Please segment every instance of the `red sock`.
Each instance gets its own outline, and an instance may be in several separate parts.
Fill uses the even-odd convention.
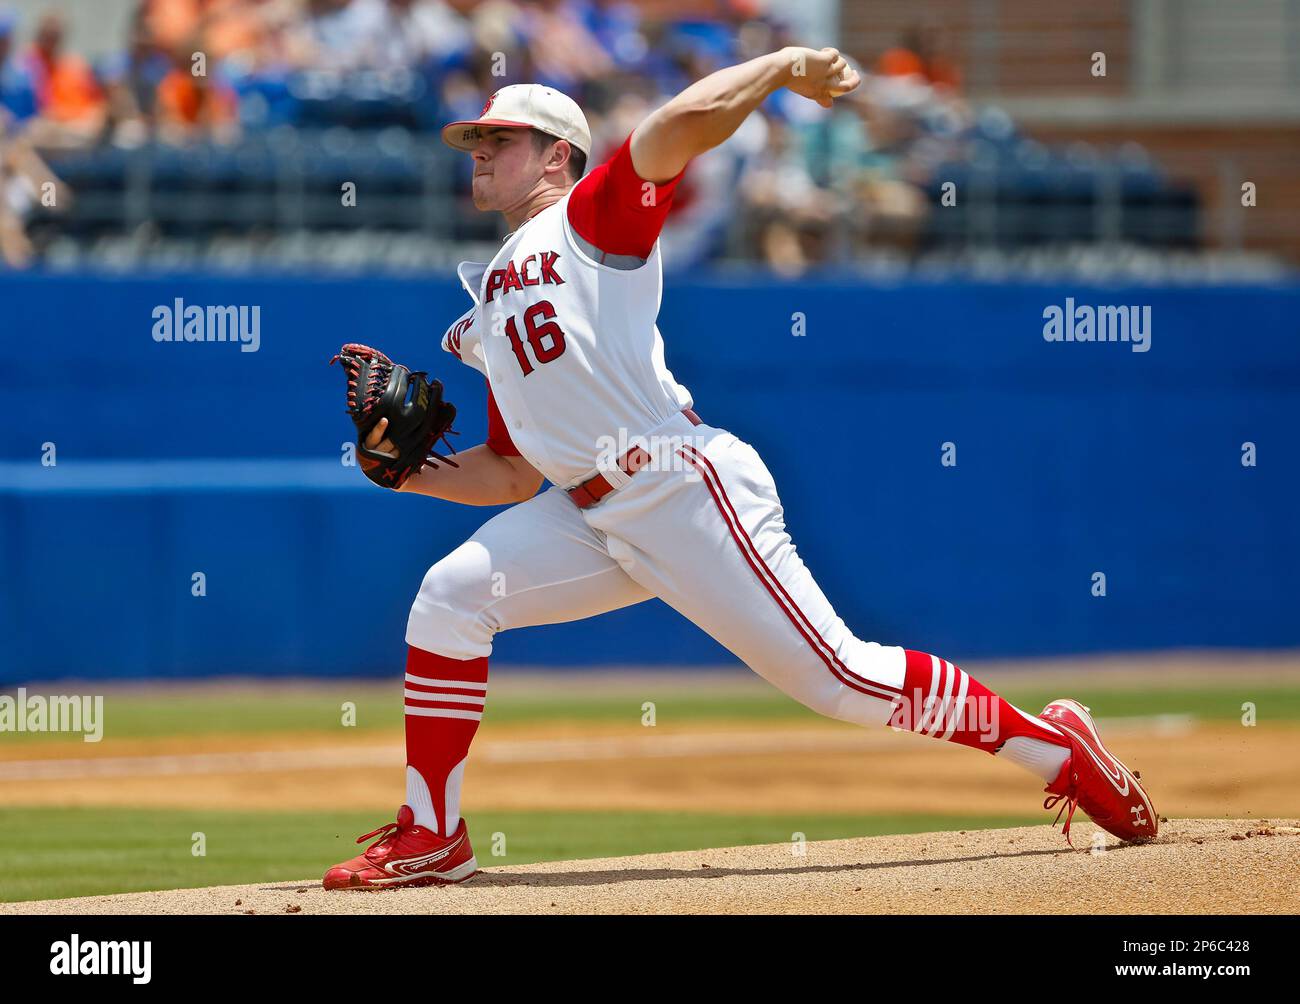
[[[447,837],[453,834],[460,823],[459,807],[461,780],[468,751],[481,719],[485,703],[488,658],[458,660],[409,647],[405,680],[405,724],[407,755],[407,803],[412,808],[416,823]]]
[[[994,753],[1011,737],[1030,738],[1068,748],[1068,744],[1054,727],[1041,719],[1025,714],[954,665],[929,654],[906,649],[906,669],[902,696],[895,700],[895,707],[888,724]]]

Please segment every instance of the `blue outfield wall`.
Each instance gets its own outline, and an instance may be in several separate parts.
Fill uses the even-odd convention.
[[[827,593],[859,636],[962,658],[1198,646],[1300,646],[1300,457],[1300,287],[1188,289],[1019,285],[802,283],[743,278],[670,282],[660,319],[672,369],[695,393],[699,413],[756,445],[776,476],[796,543]],[[462,412],[463,445],[481,441],[485,422],[482,378],[437,350],[438,338],[467,302],[454,280],[0,276],[0,334],[8,363],[0,384],[0,678],[391,673],[401,662],[406,611],[425,569],[493,512],[381,492],[337,460],[351,426],[342,409],[342,375],[325,364],[341,342],[358,339],[441,375]],[[584,623],[516,631],[498,639],[498,661],[539,665],[724,663],[729,655],[656,600]],[[186,303],[260,306],[261,348],[248,354],[231,344],[156,344],[151,311],[180,296]],[[1150,305],[1152,348],[1044,341],[1043,310],[1072,296],[1078,303]],[[1257,467],[1242,466],[1242,443],[1257,444]],[[192,573],[205,573],[207,596],[191,596]],[[942,443],[956,444],[956,467],[941,465]],[[1106,596],[1092,596],[1093,572],[1106,573]],[[55,443],[57,465],[41,466],[43,443]],[[806,317],[806,335],[791,335],[794,314]]]

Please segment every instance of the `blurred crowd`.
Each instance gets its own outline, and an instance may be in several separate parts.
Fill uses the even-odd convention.
[[[19,266],[32,257],[22,224],[33,212],[66,210],[75,193],[63,191],[47,162],[55,153],[105,146],[231,144],[251,131],[288,127],[400,127],[431,134],[443,121],[477,116],[487,94],[511,82],[538,81],[566,91],[582,104],[592,124],[596,164],[655,106],[707,72],[797,42],[779,4],[750,0],[629,3],[624,0],[139,0],[119,50],[90,62],[66,45],[67,26],[56,12],[24,25],[0,6],[0,259]],[[794,275],[816,264],[851,256],[862,244],[909,247],[925,217],[933,170],[968,138],[977,121],[961,94],[960,76],[932,31],[916,29],[865,65],[863,88],[828,111],[786,92],[777,93],[729,142],[697,161],[688,174],[665,236],[670,258],[682,264],[720,256],[756,259]]]

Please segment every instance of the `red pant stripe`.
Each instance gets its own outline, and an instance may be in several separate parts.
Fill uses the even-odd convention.
[[[834,676],[851,689],[885,700],[892,700],[901,692],[897,689],[859,676],[847,668],[793,600],[762,557],[744,529],[722,486],[721,480],[707,458],[688,444],[679,449],[680,455],[700,471],[721,515],[743,556],[767,591]]]

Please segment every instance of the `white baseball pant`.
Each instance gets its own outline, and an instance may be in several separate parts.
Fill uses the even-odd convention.
[[[753,670],[794,699],[824,715],[863,725],[885,724],[904,681],[905,651],[857,639],[836,613],[802,561],[784,525],[783,511],[771,474],[753,448],[726,431],[676,416],[646,437],[657,462],[629,476],[616,474],[624,483],[595,506],[582,511],[558,486],[499,514],[427,572],[409,616],[406,641],[414,647],[456,659],[487,657],[498,632],[513,628],[578,620],[657,596],[720,642]]]

